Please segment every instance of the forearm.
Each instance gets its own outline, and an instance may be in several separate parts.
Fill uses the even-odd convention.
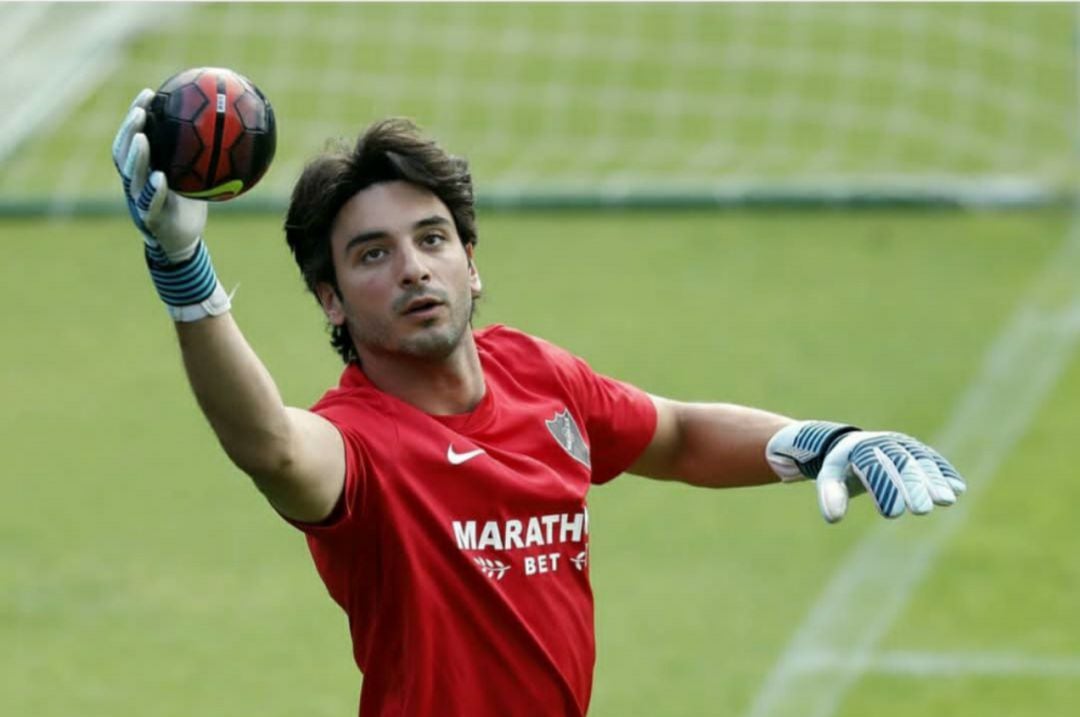
[[[287,410],[270,374],[246,341],[230,313],[197,321],[175,323],[187,376],[200,406],[226,452],[240,468],[253,475],[268,475],[280,471],[283,464],[288,463],[291,428]]]
[[[794,421],[790,418],[758,409],[728,403],[682,403],[654,397],[658,412],[657,438],[630,472],[655,478],[679,481],[698,486],[719,488],[757,485],[779,481],[766,460],[765,448],[770,438],[780,429]]]
[[[657,425],[652,441],[628,472],[640,475],[714,488],[758,485],[783,480],[814,479],[817,487],[819,506],[826,521],[835,522],[844,516],[850,495],[869,490],[881,514],[894,519],[906,510],[923,515],[937,505],[951,505],[965,489],[964,481],[951,464],[933,449],[904,434],[889,432],[867,432],[850,425],[820,420],[798,421],[758,409],[729,404],[684,403],[651,396],[657,412]]]

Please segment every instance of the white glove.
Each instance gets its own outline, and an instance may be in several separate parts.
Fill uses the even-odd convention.
[[[146,110],[155,93],[149,88],[137,94],[111,146],[114,164],[121,177],[125,198],[132,220],[143,236],[147,264],[156,288],[175,321],[191,321],[223,313],[231,307],[229,297],[218,281],[201,237],[207,221],[207,202],[185,198],[171,191],[161,170],[150,173],[150,143],[143,131],[146,121]]]
[[[805,421],[792,424],[778,431],[767,444],[766,458],[779,477],[786,482],[815,477],[820,510],[829,523],[839,521],[846,513],[849,497],[866,491],[871,494],[880,513],[887,518],[897,518],[907,510],[919,515],[929,513],[935,504],[945,506],[955,503],[957,495],[966,491],[966,484],[953,466],[932,448],[907,435],[889,432],[866,432],[847,425],[818,421]]]

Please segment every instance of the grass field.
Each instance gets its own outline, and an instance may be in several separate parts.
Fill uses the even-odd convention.
[[[169,323],[151,288],[129,223],[120,219],[5,221],[1,225],[7,259],[0,267],[4,338],[0,350],[5,499],[0,504],[0,713],[35,717],[198,714],[343,715],[354,713],[360,678],[351,663],[344,618],[323,591],[299,534],[279,520],[219,450],[186,388]],[[1017,304],[1027,297],[1070,231],[1070,218],[1060,211],[995,213],[769,212],[482,215],[478,263],[488,292],[476,323],[506,322],[564,344],[600,369],[660,394],[683,399],[737,401],[806,417],[834,418],[939,437]],[[745,715],[834,572],[881,529],[868,501],[859,500],[843,524],[825,526],[808,485],[710,493],[626,476],[590,496],[599,650],[592,715]],[[981,474],[964,500],[965,512],[854,671],[827,668],[811,675],[820,682],[851,679],[826,715],[1069,715],[1080,698],[1079,564],[1073,506],[1080,496],[1069,449],[1080,414],[1080,365],[1066,352],[1064,373],[989,474],[969,459],[960,469]],[[284,246],[277,217],[212,217],[208,239],[225,283],[240,283],[234,313],[290,403],[306,406],[337,378],[339,366]],[[948,518],[943,512],[889,526],[900,547]],[[931,678],[888,665],[901,652],[922,666],[951,655],[953,668]],[[1046,283],[1043,301],[1075,308],[1074,287]],[[1001,416],[977,415],[970,429],[991,431]],[[867,606],[839,604],[832,612],[860,619]],[[1060,331],[1076,335],[1075,309]]]

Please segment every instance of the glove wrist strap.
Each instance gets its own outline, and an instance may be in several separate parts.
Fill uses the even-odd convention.
[[[173,321],[188,322],[222,314],[231,308],[230,298],[218,280],[205,245],[200,238],[196,243],[193,252],[183,261],[173,262],[158,244],[146,244],[145,256],[150,275],[159,296],[165,304]]]
[[[194,305],[178,306],[165,305],[171,318],[176,322],[191,322],[198,321],[211,316],[217,316],[227,312],[231,309],[231,295],[227,293],[221,283],[217,282],[213,292],[206,300]]]
[[[861,429],[851,425],[825,421],[802,421],[783,428],[770,440],[766,452],[767,461],[780,479],[785,482],[816,478],[821,469],[825,456],[844,435]]]

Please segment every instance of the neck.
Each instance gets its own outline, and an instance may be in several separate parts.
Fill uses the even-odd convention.
[[[484,396],[486,389],[479,357],[471,330],[467,330],[458,345],[449,356],[441,359],[430,359],[360,350],[361,363],[365,376],[379,389],[427,413],[435,415],[449,415],[465,413],[475,408]]]

